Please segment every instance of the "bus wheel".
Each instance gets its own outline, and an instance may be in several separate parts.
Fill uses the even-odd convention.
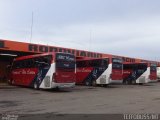
[[[12,85],[12,81],[10,80],[8,80],[8,84],[11,85]]]
[[[129,80],[126,80],[125,84],[126,82],[126,85],[129,85]]]
[[[133,80],[132,83],[133,84],[135,85],[136,84],[136,80]]]
[[[126,81],[128,80],[123,80],[123,84],[125,84],[126,86],[127,82]]]
[[[14,85],[15,83],[15,81],[13,80],[11,80],[11,85]]]
[[[90,82],[89,81],[85,81],[85,85],[88,86],[90,86]]]
[[[61,88],[57,87],[56,86],[55,91],[59,91],[60,89]]]
[[[96,81],[97,80],[92,80],[92,86],[95,86],[93,87],[97,86]]]
[[[37,82],[34,82],[34,89],[38,90],[39,88]]]
[[[143,85],[143,83],[139,83],[139,85]]]
[[[103,84],[103,87],[108,87],[108,84]]]

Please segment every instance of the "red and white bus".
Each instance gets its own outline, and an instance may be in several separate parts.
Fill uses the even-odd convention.
[[[126,84],[137,84],[135,83],[140,84],[147,83],[147,77],[149,73],[147,69],[147,65],[148,67],[147,63],[127,63],[123,64],[123,83]]]
[[[103,78],[105,74],[106,69],[107,70],[109,62],[109,59],[107,58],[99,58],[97,59],[84,59],[76,60],[76,84],[85,84],[87,86],[94,86],[96,85],[98,80],[101,79],[106,79],[104,78]],[[105,80],[104,82],[106,82]],[[107,84],[109,84],[108,82]]]
[[[109,58],[100,58],[98,59],[85,59],[77,60],[77,67],[76,78],[76,82],[77,84],[94,85],[103,85],[103,86],[107,85],[111,83],[117,82],[121,82],[122,84],[122,75],[123,77],[122,70],[122,59],[118,58],[112,58],[110,61]]]
[[[52,52],[54,53],[48,53],[33,55],[25,56],[17,58],[13,61],[13,66],[12,64],[10,79],[10,83],[14,85],[20,85],[30,87],[32,87],[36,89],[42,88],[45,89],[57,88],[74,87],[75,85],[76,78],[75,71],[76,73],[75,64],[75,56],[71,54],[65,53],[56,53]]]

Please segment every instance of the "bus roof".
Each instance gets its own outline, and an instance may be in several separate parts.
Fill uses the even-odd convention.
[[[13,60],[16,61],[23,60],[33,58],[44,56],[49,55],[55,55],[57,53],[61,53],[63,52],[49,52],[47,53],[37,54],[33,55],[29,55],[16,58]],[[63,53],[64,54],[68,54],[72,55],[74,54],[67,53]]]
[[[122,63],[125,65],[133,65],[144,64],[148,65],[149,64],[144,62],[142,63]]]
[[[95,60],[108,59],[110,58],[107,57],[105,58],[86,58],[80,59],[76,59],[76,61],[84,61]]]
[[[42,56],[50,55],[54,54],[54,52],[52,53],[46,53],[40,54],[30,55],[19,57],[14,59],[14,61],[23,60],[27,59],[34,58]]]

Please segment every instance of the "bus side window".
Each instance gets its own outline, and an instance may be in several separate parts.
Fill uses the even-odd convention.
[[[27,59],[29,60],[26,60],[26,67],[31,68],[31,59]]]
[[[48,56],[47,57],[47,63],[50,64],[51,64],[52,58],[52,56],[50,55]]]
[[[88,61],[83,61],[83,67],[90,67],[90,62]]]
[[[102,64],[101,60],[96,60],[96,64],[95,62],[96,66],[97,67],[102,66]]]
[[[16,69],[20,68],[20,63],[21,62],[17,61],[15,66],[15,70]]]
[[[51,62],[51,56],[49,55],[50,56],[46,56],[43,58],[43,62],[50,64]]]
[[[88,61],[86,63],[87,65],[85,66],[90,67],[94,64],[90,61]]]
[[[30,63],[31,67],[35,67],[35,63],[34,59],[30,59]]]
[[[13,63],[12,69],[16,69],[17,62],[15,60]]]
[[[26,65],[28,66],[26,67],[33,68],[34,67],[34,63],[33,59],[28,59]]]
[[[94,60],[92,64],[94,67],[99,67],[99,61],[98,60]]]
[[[25,67],[27,68],[31,68],[31,62],[30,64],[31,59],[27,59],[25,62]]]
[[[39,67],[39,64],[40,60],[37,56],[37,58],[34,58],[34,61],[35,67]]]
[[[79,67],[84,67],[84,62],[82,61],[79,62]]]
[[[22,68],[24,68],[28,67],[27,62],[27,60],[23,60],[22,63]]]
[[[21,62],[20,60],[20,68],[26,68],[28,66],[26,65],[27,61],[26,60],[22,60]]]

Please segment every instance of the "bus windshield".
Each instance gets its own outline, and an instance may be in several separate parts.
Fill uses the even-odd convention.
[[[75,67],[75,59],[74,55],[62,53],[57,53],[56,56],[56,68],[61,69],[73,69],[74,71]]]
[[[156,70],[157,67],[153,65],[151,66],[150,67],[150,71],[156,71],[157,69]]]
[[[122,64],[120,63],[113,63],[112,66],[113,69],[122,69]]]
[[[116,58],[112,58],[112,68],[115,69],[122,69],[122,59]]]

